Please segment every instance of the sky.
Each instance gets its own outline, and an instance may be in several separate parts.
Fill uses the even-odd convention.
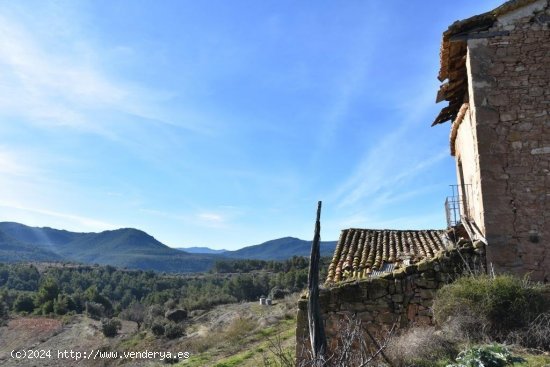
[[[299,1],[281,0],[182,1],[106,0],[82,1],[0,1],[0,220],[90,233],[128,227],[142,229],[170,247],[207,246],[217,249],[235,249],[286,236],[312,239],[317,201],[322,200],[321,239],[336,240],[341,230],[350,227],[399,229],[442,228],[446,226],[443,204],[455,180],[454,164],[449,151],[449,124],[429,127],[445,103],[435,104],[441,35],[453,21],[482,13],[498,6],[502,1],[398,0]]]

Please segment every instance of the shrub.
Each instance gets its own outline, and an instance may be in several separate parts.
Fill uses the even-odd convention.
[[[183,327],[177,324],[173,323],[168,323],[164,328],[164,334],[167,338],[172,339],[178,338],[182,336],[183,336],[184,332]]]
[[[33,311],[35,307],[33,299],[30,295],[24,294],[19,294],[14,304],[14,310],[17,312],[25,312],[29,313],[33,312]]]
[[[457,363],[448,365],[447,367],[499,367],[510,366],[517,362],[525,362],[524,358],[512,356],[512,354],[505,346],[497,344],[492,344],[468,349],[460,353],[456,359]]]
[[[151,330],[155,336],[159,337],[165,334],[165,328],[163,324],[158,322],[156,322],[151,326]]]
[[[54,300],[53,309],[54,313],[58,315],[63,315],[67,313],[69,309],[69,298],[67,295],[63,294],[59,294],[57,298]]]
[[[162,306],[160,305],[154,304],[150,306],[146,309],[146,311],[144,321],[145,328],[146,327],[150,327],[160,318],[164,318],[164,310]]]
[[[433,327],[423,327],[421,328],[413,328],[408,330],[403,334],[393,339],[390,343],[387,353],[388,356],[396,367],[405,366],[429,366],[434,365],[435,361],[444,360],[451,360],[458,352],[453,341],[448,338],[445,333],[436,332]]]
[[[481,330],[486,336],[500,340],[504,340],[509,333],[515,330],[527,327],[532,320],[549,308],[544,299],[543,287],[519,278],[507,275],[501,275],[494,278],[483,275],[461,277],[453,283],[446,285],[440,289],[434,301],[433,309],[436,322],[441,325],[454,320],[464,319],[464,329],[471,328]]]
[[[7,320],[9,319],[9,312],[8,307],[6,303],[0,300],[0,326],[3,326],[7,324]]]
[[[52,300],[50,300],[45,302],[44,302],[42,306],[39,310],[41,310],[41,314],[44,315],[48,315],[54,312],[54,304]]]
[[[233,320],[228,326],[225,332],[228,341],[235,342],[240,340],[249,333],[257,327],[257,323],[250,319],[239,317]]]
[[[94,302],[86,302],[85,306],[86,312],[86,313],[90,318],[98,320],[100,318],[104,315],[104,306],[98,303]]]
[[[529,348],[534,348],[549,351],[550,349],[550,313],[542,313],[525,328],[516,332],[510,339],[514,342]]]
[[[112,337],[116,336],[118,332],[121,328],[121,323],[119,320],[115,319],[103,319],[102,322],[102,331],[105,337]]]

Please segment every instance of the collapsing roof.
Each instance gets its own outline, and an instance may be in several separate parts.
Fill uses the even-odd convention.
[[[448,239],[446,230],[380,230],[358,229],[347,229],[342,231],[329,268],[327,280],[328,283],[377,275],[384,272],[390,272],[399,266],[435,257],[437,253],[446,249],[454,244]]]
[[[456,117],[463,103],[467,102],[467,80],[466,65],[467,39],[483,38],[506,34],[506,31],[494,32],[487,32],[494,24],[499,16],[529,4],[533,3],[538,0],[510,0],[493,10],[464,20],[454,22],[443,34],[443,38],[440,51],[440,69],[438,78],[442,83],[436,97],[436,104],[444,100],[449,102],[448,106],[443,108],[432,124],[432,126],[443,123],[450,120],[453,121]]]

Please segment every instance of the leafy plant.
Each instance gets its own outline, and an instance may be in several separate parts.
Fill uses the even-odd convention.
[[[105,337],[112,337],[116,336],[121,327],[122,326],[120,321],[116,319],[103,319],[102,322],[102,331]]]
[[[118,332],[122,326],[122,325],[119,320],[115,319],[105,319],[101,320],[101,330],[106,337],[111,338],[115,336],[119,333]]]
[[[165,327],[164,334],[167,338],[171,339],[175,339],[180,337],[184,335],[184,330],[182,326],[174,323],[167,323]]]
[[[445,286],[438,293],[433,305],[435,320],[441,325],[460,318],[477,322],[469,322],[467,326],[474,331],[484,330],[484,336],[502,341],[513,331],[527,326],[540,314],[548,310],[548,305],[545,301],[543,287],[523,279],[508,275],[500,275],[495,278],[483,275],[463,277],[453,283]]]
[[[447,367],[499,367],[510,366],[517,362],[525,362],[524,358],[513,356],[512,354],[505,346],[498,344],[489,345],[474,347],[461,352],[456,359],[456,363],[447,365]]]
[[[156,322],[151,326],[151,330],[155,336],[159,337],[165,334],[165,328],[163,324],[161,323]]]

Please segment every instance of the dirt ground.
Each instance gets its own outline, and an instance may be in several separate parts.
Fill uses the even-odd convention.
[[[100,322],[81,315],[75,315],[62,321],[43,317],[21,317],[10,320],[7,326],[0,328],[0,365],[9,367],[14,366],[58,366],[62,367],[75,366],[101,366],[106,365],[105,361],[89,359],[84,359],[84,353],[87,357],[91,354],[95,355],[95,351],[106,348],[136,331],[136,323],[123,321],[121,330],[116,338],[110,339],[104,337],[100,329]],[[11,356],[12,351],[19,351],[18,355]],[[73,354],[71,359],[71,350]]]

